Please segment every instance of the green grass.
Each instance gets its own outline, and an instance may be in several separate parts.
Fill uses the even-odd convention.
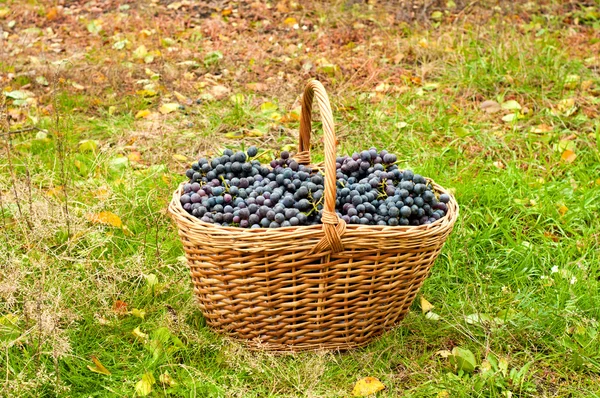
[[[400,167],[408,167],[453,190],[460,205],[460,218],[420,293],[433,304],[438,321],[423,316],[417,300],[402,324],[367,347],[345,353],[311,353],[276,355],[248,351],[241,344],[211,333],[195,303],[182,247],[165,208],[187,165],[172,156],[210,154],[224,146],[237,147],[257,143],[273,151],[294,144],[295,122],[273,126],[272,114],[260,110],[261,97],[240,87],[245,96],[240,105],[227,100],[207,101],[153,121],[135,119],[136,111],[160,107],[158,100],[142,100],[130,93],[98,102],[89,94],[74,93],[63,86],[56,100],[61,118],[57,127],[52,114],[40,116],[39,127],[49,130],[47,139],[36,138],[36,131],[14,135],[10,148],[3,142],[0,169],[0,396],[132,396],[143,374],[151,373],[156,380],[151,396],[212,397],[348,397],[356,380],[367,376],[378,377],[387,388],[376,397],[600,397],[600,382],[600,238],[597,219],[600,212],[600,125],[590,111],[599,106],[599,72],[567,48],[568,28],[555,16],[536,15],[524,29],[498,21],[478,31],[428,26],[430,48],[413,47],[426,33],[407,26],[391,34],[402,35],[413,52],[401,66],[416,75],[425,67],[431,70],[423,84],[407,83],[405,89],[372,98],[372,90],[351,87],[332,97],[342,154],[374,145],[399,154]],[[466,348],[474,353],[478,366],[473,374],[456,371],[438,351]],[[500,120],[510,110],[487,115],[477,105],[488,98],[500,103],[514,98],[522,107],[513,123]],[[104,210],[118,215],[127,229],[91,223],[87,216]],[[265,135],[237,141],[224,136],[241,129],[260,129]],[[589,90],[565,84],[570,74],[592,82]],[[90,371],[95,356],[112,374],[104,375]],[[578,155],[573,163],[561,161],[561,154],[567,146]],[[96,140],[99,146],[93,152],[79,147],[81,140]],[[314,132],[315,159],[321,159],[320,131]],[[561,109],[561,100],[574,98],[576,110]],[[551,132],[533,133],[531,129],[542,124],[554,126]],[[115,160],[139,151],[141,162]],[[271,98],[283,115],[291,104]],[[170,387],[158,379],[167,372],[176,383]],[[335,94],[343,81],[325,85]],[[134,308],[145,312],[143,319],[130,313]],[[123,314],[114,306],[121,302],[128,304]],[[354,9],[346,15],[361,19]]]

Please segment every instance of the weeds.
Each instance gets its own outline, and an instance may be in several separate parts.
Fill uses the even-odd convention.
[[[598,343],[600,238],[596,224],[600,200],[598,15],[592,7],[555,1],[540,3],[435,2],[409,13],[403,6],[335,3],[297,6],[292,2],[241,4],[235,9],[213,9],[201,3],[193,10],[181,2],[97,6],[40,2],[20,4],[10,1],[0,6],[0,85],[4,87],[0,112],[0,203],[0,396],[130,396],[140,392],[140,382],[150,384],[153,396],[326,397],[347,396],[358,378],[376,376],[387,388],[377,396],[599,397],[600,347]],[[400,163],[455,191],[462,215],[420,293],[433,305],[434,317],[423,314],[417,302],[402,324],[364,349],[343,353],[315,353],[278,356],[254,352],[209,330],[195,302],[181,245],[165,208],[187,165],[199,155],[210,156],[224,146],[238,148],[257,143],[269,150],[264,157],[297,144],[296,98],[308,77],[319,77],[330,92],[342,154],[373,145],[401,154]],[[442,354],[457,347],[473,353],[474,373],[459,369]],[[314,160],[322,158],[318,118],[314,124]],[[166,103],[180,104],[172,111],[158,111]],[[479,106],[485,101],[493,101],[491,112]],[[111,374],[99,372],[95,359]],[[31,28],[31,17],[44,29]]]

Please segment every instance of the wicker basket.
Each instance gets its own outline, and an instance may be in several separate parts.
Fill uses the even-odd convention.
[[[300,128],[299,152],[294,158],[304,164],[310,163],[311,108],[315,96],[321,114],[325,139],[325,201],[322,225],[304,226],[273,229],[247,229],[219,226],[203,222],[187,213],[180,204],[181,187],[174,193],[169,210],[177,224],[189,264],[195,293],[207,322],[214,330],[245,341],[252,348],[275,351],[293,351],[327,349],[343,350],[364,345],[398,323],[407,312],[458,217],[458,204],[451,195],[446,216],[429,225],[415,226],[381,226],[347,225],[335,215],[336,175],[336,142],[333,120],[328,97],[320,82],[312,80],[306,87],[303,98]],[[440,186],[432,182],[437,193],[449,193]]]

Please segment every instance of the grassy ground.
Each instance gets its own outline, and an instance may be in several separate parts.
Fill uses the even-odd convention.
[[[367,376],[378,377],[386,387],[377,397],[600,397],[600,289],[600,237],[597,218],[600,213],[600,12],[598,3],[536,2],[433,2],[426,4],[343,2],[300,6],[300,2],[210,2],[194,5],[187,2],[71,2],[63,8],[50,1],[0,2],[0,84],[4,89],[12,134],[2,131],[0,147],[0,396],[132,396],[151,386],[150,396],[215,397],[348,397],[356,380]],[[191,159],[252,143],[276,151],[297,143],[296,101],[307,78],[318,77],[330,92],[342,154],[373,145],[401,154],[400,163],[455,191],[462,215],[421,292],[439,317],[423,314],[417,301],[406,319],[394,330],[363,349],[345,353],[317,353],[279,356],[249,352],[237,343],[211,333],[194,303],[181,244],[164,208]],[[440,352],[457,347],[472,351],[478,366],[473,374],[456,371]],[[317,138],[314,157],[322,151]]]

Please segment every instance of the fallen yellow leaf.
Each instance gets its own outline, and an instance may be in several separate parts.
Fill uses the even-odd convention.
[[[141,331],[139,327],[136,327],[131,333],[133,336],[142,340],[146,340],[149,336],[145,333]]]
[[[374,394],[379,391],[385,389],[385,387],[377,378],[371,377],[366,377],[359,380],[354,387],[352,391],[353,396],[361,397],[370,395]]]
[[[571,150],[567,149],[561,155],[561,159],[569,163],[571,163],[576,159],[577,155]]]
[[[452,356],[452,352],[448,350],[440,350],[435,353],[435,355],[438,355],[444,358],[448,358],[451,354]]]
[[[136,59],[143,59],[148,53],[148,51],[145,45],[141,45],[135,49],[133,53],[133,57]]]
[[[262,131],[257,129],[253,129],[246,132],[245,133],[245,134],[251,137],[260,137],[264,136],[265,133]]]
[[[137,151],[131,151],[127,156],[130,161],[135,162],[140,162],[142,158],[141,157],[141,153]]]
[[[586,91],[590,89],[593,85],[593,81],[591,80],[584,80],[581,84],[581,89],[584,91]]]
[[[164,373],[159,376],[159,380],[163,385],[172,387],[176,385],[177,384],[173,378],[171,377],[167,371],[164,372],[166,373]]]
[[[92,371],[93,372],[106,375],[111,375],[111,372],[94,356],[92,356],[92,361],[94,362],[94,366],[88,365],[87,364],[88,369]]]
[[[136,119],[143,118],[147,118],[151,113],[151,111],[147,110],[141,110],[137,112],[135,116]]]
[[[553,127],[546,124],[540,124],[540,125],[533,127],[535,126],[532,126],[530,131],[533,133],[544,133],[549,132],[553,130]]]
[[[176,91],[173,92],[175,93],[173,93],[177,100],[181,103],[189,103],[190,101],[187,97]]]
[[[282,117],[281,122],[295,122],[300,121],[300,111],[295,109],[286,114]]]
[[[140,310],[140,309],[135,308],[130,311],[130,314],[134,316],[142,319],[142,321],[145,317],[146,312],[144,310]]]
[[[178,161],[185,162],[188,160],[186,156],[178,154],[175,154],[172,156],[174,160]]]
[[[158,94],[159,93],[154,90],[150,89],[145,89],[141,90],[138,90],[136,93],[141,96],[145,98],[157,96]]]
[[[159,109],[160,113],[164,115],[165,114],[167,114],[171,113],[175,111],[179,108],[179,104],[177,103],[165,103],[167,104],[163,104]]]
[[[292,26],[296,24],[297,24],[297,20],[293,17],[289,17],[284,20],[284,24],[289,25],[287,26]]]
[[[150,373],[145,373],[142,377],[142,379],[136,384],[135,389],[137,395],[141,396],[145,396],[149,395],[152,391],[152,385],[156,383],[154,376]]]
[[[107,188],[105,187],[100,187],[95,191],[93,193],[94,197],[98,198],[99,199],[107,199],[109,196],[109,192]]]
[[[573,75],[568,75],[565,80],[564,87],[568,89],[574,89],[578,86],[581,79],[580,75],[576,75],[572,74]]]
[[[435,307],[422,296],[420,298],[420,303],[423,314],[424,314],[430,311]]]
[[[98,213],[91,213],[85,216],[90,222],[108,225],[115,227],[122,228],[122,222],[119,216],[111,212],[105,211]]]
[[[560,101],[557,105],[557,109],[561,112],[565,112],[569,111],[576,106],[575,101],[573,98],[568,98]]]
[[[558,210],[560,211],[558,212],[562,215],[567,214],[565,213],[569,210],[568,209],[565,205],[561,205]]]

